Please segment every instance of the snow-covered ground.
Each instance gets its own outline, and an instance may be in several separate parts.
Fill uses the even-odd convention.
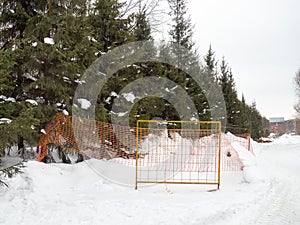
[[[233,143],[246,167],[243,172],[222,173],[220,190],[214,192],[215,186],[197,185],[154,185],[146,187],[140,187],[137,191],[130,187],[119,186],[103,179],[92,166],[98,161],[85,162],[71,165],[61,164],[45,164],[32,161],[27,162],[23,173],[7,180],[10,188],[0,187],[0,224],[12,225],[17,224],[41,224],[45,225],[62,224],[123,224],[127,225],[168,224],[193,224],[197,225],[204,224],[273,224],[300,224],[300,141],[300,137],[285,135],[272,143],[264,144],[254,143],[255,158],[244,151],[242,147]]]
[[[5,158],[1,158],[0,169],[1,170],[6,168],[17,164],[23,161],[23,159],[18,157],[3,157]]]

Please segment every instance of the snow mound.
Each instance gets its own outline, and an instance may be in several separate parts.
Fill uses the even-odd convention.
[[[300,136],[296,135],[285,134],[283,135],[278,138],[274,140],[273,144],[296,144],[300,143]]]
[[[132,167],[127,165],[116,163],[112,160],[111,161],[107,160],[103,160],[91,159],[85,161],[89,168],[93,171],[100,177],[101,177],[103,181],[105,180],[110,182],[111,183],[115,183],[123,186],[132,187],[135,183],[135,171],[136,173],[135,167]]]
[[[243,169],[244,181],[248,183],[254,183],[259,182],[265,180],[264,173],[262,173],[262,172],[257,165],[256,157],[249,151],[238,143],[239,142],[233,142],[232,145],[237,152],[239,156],[239,157],[242,162],[244,166]]]

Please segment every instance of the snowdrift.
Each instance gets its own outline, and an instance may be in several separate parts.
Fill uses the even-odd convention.
[[[85,224],[100,224],[111,225],[115,224],[138,225],[172,224],[176,225],[189,224],[220,224],[224,225],[239,224],[299,224],[299,213],[300,208],[299,195],[299,161],[300,137],[285,136],[285,141],[291,144],[280,144],[283,140],[269,144],[254,144],[254,151],[259,154],[253,155],[238,142],[231,143],[244,166],[243,171],[231,172],[222,172],[220,191],[210,192],[211,187],[195,185],[155,185],[135,191],[131,188],[114,184],[99,174],[99,170],[109,173],[113,172],[119,176],[131,177],[130,172],[125,170],[131,166],[116,163],[111,160],[99,160],[93,159],[77,164],[47,164],[31,161],[25,163],[24,173],[6,180],[10,188],[0,187],[0,224],[7,225],[15,224],[26,225],[42,224],[47,225],[60,224],[64,225]],[[265,170],[271,171],[273,175],[261,176]],[[107,162],[116,166],[109,169]]]

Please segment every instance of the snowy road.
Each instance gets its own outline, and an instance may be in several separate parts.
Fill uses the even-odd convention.
[[[141,188],[137,191],[130,188],[114,185],[104,180],[90,168],[87,163],[71,165],[57,164],[44,164],[36,162],[28,162],[24,173],[8,181],[10,189],[0,188],[0,224],[10,225],[19,224],[27,225],[41,224],[45,225],[62,224],[96,224],[107,225],[114,224],[127,225],[168,224],[173,225],[190,224],[194,225],[209,224],[233,225],[238,224],[270,224],[274,225],[289,224],[300,225],[300,181],[299,177],[300,165],[300,137],[287,137],[271,144],[256,144],[257,163],[242,173],[223,173],[220,191],[209,192],[210,189],[215,187],[191,185],[157,185],[145,188]]]
[[[262,152],[262,156],[268,163],[267,167],[271,176],[271,186],[270,190],[269,203],[266,208],[262,208],[262,214],[258,219],[256,224],[300,224],[300,153],[300,144],[280,144],[278,145],[267,145],[264,152]]]

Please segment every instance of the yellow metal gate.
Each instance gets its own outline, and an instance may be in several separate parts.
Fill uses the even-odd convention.
[[[221,135],[221,122],[187,121],[170,121],[148,120],[138,120],[136,130],[136,182],[135,187],[137,190],[138,184],[145,183],[193,184],[213,184],[220,185]]]

